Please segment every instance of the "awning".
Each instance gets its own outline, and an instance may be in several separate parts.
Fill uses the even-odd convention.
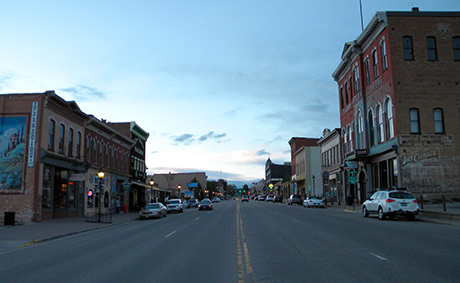
[[[151,186],[150,184],[140,182],[132,181],[131,180],[131,184],[132,184],[143,187],[150,189],[161,191],[168,192],[172,191],[171,190],[165,189],[159,187],[154,185],[155,186]]]

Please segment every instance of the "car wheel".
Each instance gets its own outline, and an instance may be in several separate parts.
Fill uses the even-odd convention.
[[[182,213],[183,211],[183,209],[180,209],[179,213]]]
[[[409,221],[414,221],[415,219],[415,215],[408,215],[407,218]]]
[[[362,209],[362,213],[364,217],[368,217],[369,215],[369,213],[367,209],[365,208],[367,207],[363,207]]]
[[[380,206],[378,211],[379,219],[381,220],[385,220],[386,218],[386,216],[383,212],[383,210]]]

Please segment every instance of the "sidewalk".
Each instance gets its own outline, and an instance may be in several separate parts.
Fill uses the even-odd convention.
[[[29,222],[24,224],[18,223],[14,226],[4,226],[2,222],[0,225],[0,241],[32,242],[36,243],[50,240],[65,236],[107,227],[138,219],[138,212],[134,212],[130,213],[121,213],[112,215],[112,223],[103,223],[85,222],[85,218],[74,218],[56,219],[39,222]]]

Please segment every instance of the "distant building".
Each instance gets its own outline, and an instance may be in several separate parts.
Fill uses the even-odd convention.
[[[269,157],[265,164],[265,175],[266,187],[263,194],[271,194],[271,195],[275,194],[275,191],[278,187],[274,185],[281,181],[290,179],[291,165],[289,162],[285,162],[283,165],[279,164],[274,164]]]
[[[293,137],[289,142],[291,149],[291,161],[293,165],[291,168],[291,178],[292,182],[291,193],[297,193],[302,195],[303,197],[308,196],[322,196],[321,183],[321,179],[320,175],[321,171],[320,156],[320,151],[318,143],[319,139],[315,138],[307,138]]]
[[[201,198],[204,191],[207,187],[206,181],[207,177],[205,172],[194,172],[192,173],[179,173],[153,174],[153,176],[149,176],[148,179],[152,178],[156,185],[161,188],[166,189],[171,191],[171,198],[185,198],[187,193],[185,192],[192,192],[195,197]],[[198,185],[202,192],[197,192],[198,188],[191,187],[190,183],[196,183],[200,184]]]

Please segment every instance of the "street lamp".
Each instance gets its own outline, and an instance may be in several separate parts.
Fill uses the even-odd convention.
[[[316,196],[315,192],[316,194],[315,189],[315,177],[313,174],[312,178],[313,184],[313,195],[315,195]]]
[[[155,182],[153,180],[153,176],[149,183],[151,186],[151,192],[152,190],[151,194],[153,199],[155,199],[154,203],[155,202],[156,202],[155,196],[153,188]]]
[[[178,190],[178,198],[180,198],[180,194],[181,186],[180,185],[176,185],[176,187]]]
[[[102,200],[101,195],[102,197],[101,190],[101,183],[103,178],[105,174],[101,169],[97,174],[99,178],[99,204],[98,202],[99,209],[98,218],[98,222],[101,222],[101,208]]]

